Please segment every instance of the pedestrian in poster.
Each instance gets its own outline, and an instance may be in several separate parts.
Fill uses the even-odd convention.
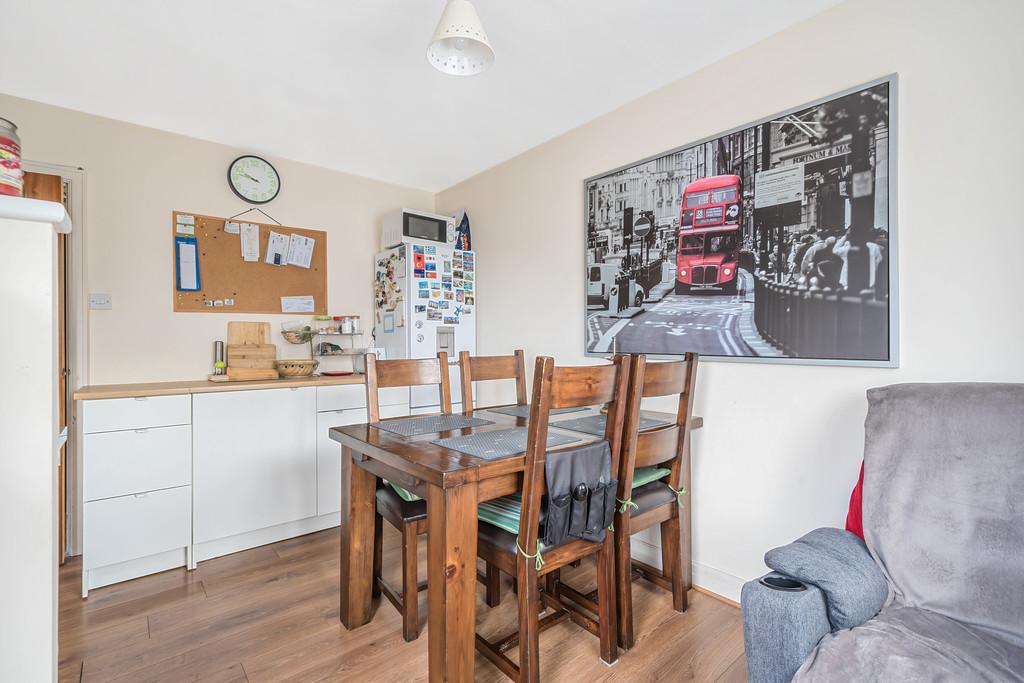
[[[847,289],[848,275],[849,254],[852,246],[849,241],[849,231],[836,242],[832,252],[841,259],[842,265],[838,283],[843,289]],[[869,280],[869,288],[875,288],[877,266],[882,262],[882,248],[874,242],[868,241],[864,245],[868,252]]]
[[[812,276],[817,279],[817,287],[835,289],[838,285],[843,266],[843,260],[833,250],[837,240],[835,236],[829,236],[824,242],[823,246],[815,251],[812,257]]]

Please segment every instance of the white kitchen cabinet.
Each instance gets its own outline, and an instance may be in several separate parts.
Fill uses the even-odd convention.
[[[368,420],[366,408],[319,412],[317,416],[317,515],[340,513],[340,490],[341,444],[329,438],[329,430],[333,427],[354,424],[364,423]],[[407,404],[380,405],[381,419],[407,416],[409,413]]]
[[[317,516],[316,387],[302,387],[201,394],[193,395],[193,426],[195,522],[195,543],[200,544]],[[255,539],[248,547],[261,544]]]
[[[168,427],[148,428],[123,431],[92,433],[85,434],[83,438],[83,500],[87,502],[107,498],[191,485],[191,426],[185,425]]]
[[[83,532],[83,597],[89,589],[192,563],[192,471],[191,396],[187,395],[123,398],[85,401],[82,412],[83,443],[82,454]]]

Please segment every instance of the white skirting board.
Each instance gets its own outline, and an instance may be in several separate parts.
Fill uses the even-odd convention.
[[[693,562],[692,567],[693,584],[705,590],[738,603],[742,586],[747,580],[701,563]],[[657,568],[661,568],[661,548],[635,535],[631,540],[631,551],[634,558]]]
[[[197,544],[194,547],[195,561],[198,562],[303,535],[319,531],[340,525],[340,512],[317,517],[313,517],[224,538]]]

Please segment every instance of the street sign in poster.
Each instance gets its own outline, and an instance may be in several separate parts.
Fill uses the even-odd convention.
[[[801,201],[804,193],[804,163],[798,163],[764,171],[758,172],[755,177],[755,185],[754,208],[759,209]]]

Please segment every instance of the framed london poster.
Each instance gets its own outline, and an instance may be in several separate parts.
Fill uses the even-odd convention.
[[[584,184],[586,312],[586,354],[598,356],[614,352],[672,356],[694,351],[714,359],[896,367],[898,360],[895,210],[895,113],[896,75],[865,84],[587,179]]]

